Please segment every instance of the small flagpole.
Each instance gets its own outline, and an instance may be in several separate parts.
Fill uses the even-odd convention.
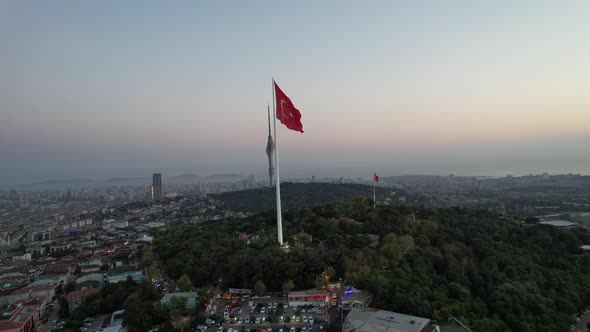
[[[282,222],[281,203],[280,189],[279,166],[279,161],[277,140],[276,119],[276,107],[274,83],[274,77],[272,80],[273,107],[274,141],[275,163],[275,179],[276,191],[277,221],[277,225],[278,241],[281,246],[283,245]]]
[[[376,206],[376,196],[375,192],[376,184],[375,179],[373,179],[374,199],[374,210]]]

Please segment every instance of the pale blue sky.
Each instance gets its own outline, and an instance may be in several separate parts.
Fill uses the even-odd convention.
[[[377,168],[384,174],[406,173],[427,166],[434,172],[477,173],[494,162],[513,163],[535,170],[590,172],[590,47],[590,1],[131,1],[1,1],[0,6],[0,181],[4,186],[50,178],[138,175],[156,170],[172,173],[189,171],[200,174],[224,171],[265,174],[266,102],[271,99],[272,76],[303,113],[304,135],[279,128],[279,145],[285,177],[334,168]],[[509,165],[495,171],[509,172]]]

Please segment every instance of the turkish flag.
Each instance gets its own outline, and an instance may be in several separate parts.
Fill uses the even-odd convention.
[[[303,126],[301,122],[301,113],[296,109],[291,101],[284,93],[274,81],[276,105],[276,117],[288,128],[295,131],[299,131],[303,134]]]
[[[373,178],[375,182],[379,182],[379,177],[375,172],[374,174],[374,178]]]

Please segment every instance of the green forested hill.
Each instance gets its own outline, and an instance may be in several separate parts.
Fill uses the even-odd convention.
[[[294,183],[286,182],[281,184],[281,195],[283,208],[287,208],[305,206],[317,206],[334,203],[343,200],[349,200],[358,197],[373,197],[373,188],[367,185],[355,184],[308,183]],[[217,195],[216,197],[224,202],[227,208],[234,211],[253,212],[259,212],[274,209],[276,205],[275,194],[275,187],[264,187],[254,189],[230,192]],[[378,200],[382,199],[386,196],[389,197],[391,190],[384,188],[377,187],[376,190]]]
[[[286,253],[279,249],[276,243],[275,220],[271,212],[244,220],[220,222],[199,226],[170,229],[157,235],[154,242],[154,251],[168,273],[175,279],[187,272],[195,285],[200,286],[222,278],[224,286],[252,288],[257,281],[262,281],[270,291],[279,291],[284,281],[292,280],[297,290],[316,286],[321,272],[334,270],[334,278],[341,278],[351,285],[371,292],[375,295],[374,307],[443,320],[450,314],[464,321],[476,331],[566,331],[575,315],[590,302],[590,254],[579,249],[580,244],[590,243],[590,234],[584,229],[560,230],[549,227],[509,220],[487,212],[455,208],[432,210],[403,207],[379,206],[374,210],[368,199],[355,199],[327,206],[294,208],[285,212],[284,237],[293,244],[294,237],[304,232],[312,236],[312,242]],[[259,235],[260,239],[249,244],[242,238],[242,234]],[[366,234],[379,235],[379,243],[375,248]],[[360,223],[343,222],[341,217],[348,217]]]

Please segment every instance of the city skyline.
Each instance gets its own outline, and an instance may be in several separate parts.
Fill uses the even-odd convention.
[[[281,153],[281,173],[284,178],[331,174],[357,176],[365,170],[368,178],[374,170],[389,176],[407,173],[462,174],[590,173],[590,156],[586,155],[590,140],[590,46],[580,41],[590,38],[590,29],[585,19],[590,15],[590,5],[579,0],[561,4],[545,0],[531,4],[504,2],[485,4],[462,1],[449,5],[426,1],[417,3],[375,2],[364,4],[336,2],[289,4],[262,2],[230,4],[237,10],[227,11],[228,4],[180,2],[175,6],[144,2],[87,4],[59,1],[50,3],[1,2],[0,38],[4,56],[0,62],[0,155],[0,188],[52,179],[83,177],[104,178],[162,172],[166,174],[196,173],[200,175],[235,172],[263,177],[268,167],[265,150],[267,124],[266,103],[272,99],[270,78],[274,77],[302,113],[306,132],[300,135],[280,127],[278,137]]]

